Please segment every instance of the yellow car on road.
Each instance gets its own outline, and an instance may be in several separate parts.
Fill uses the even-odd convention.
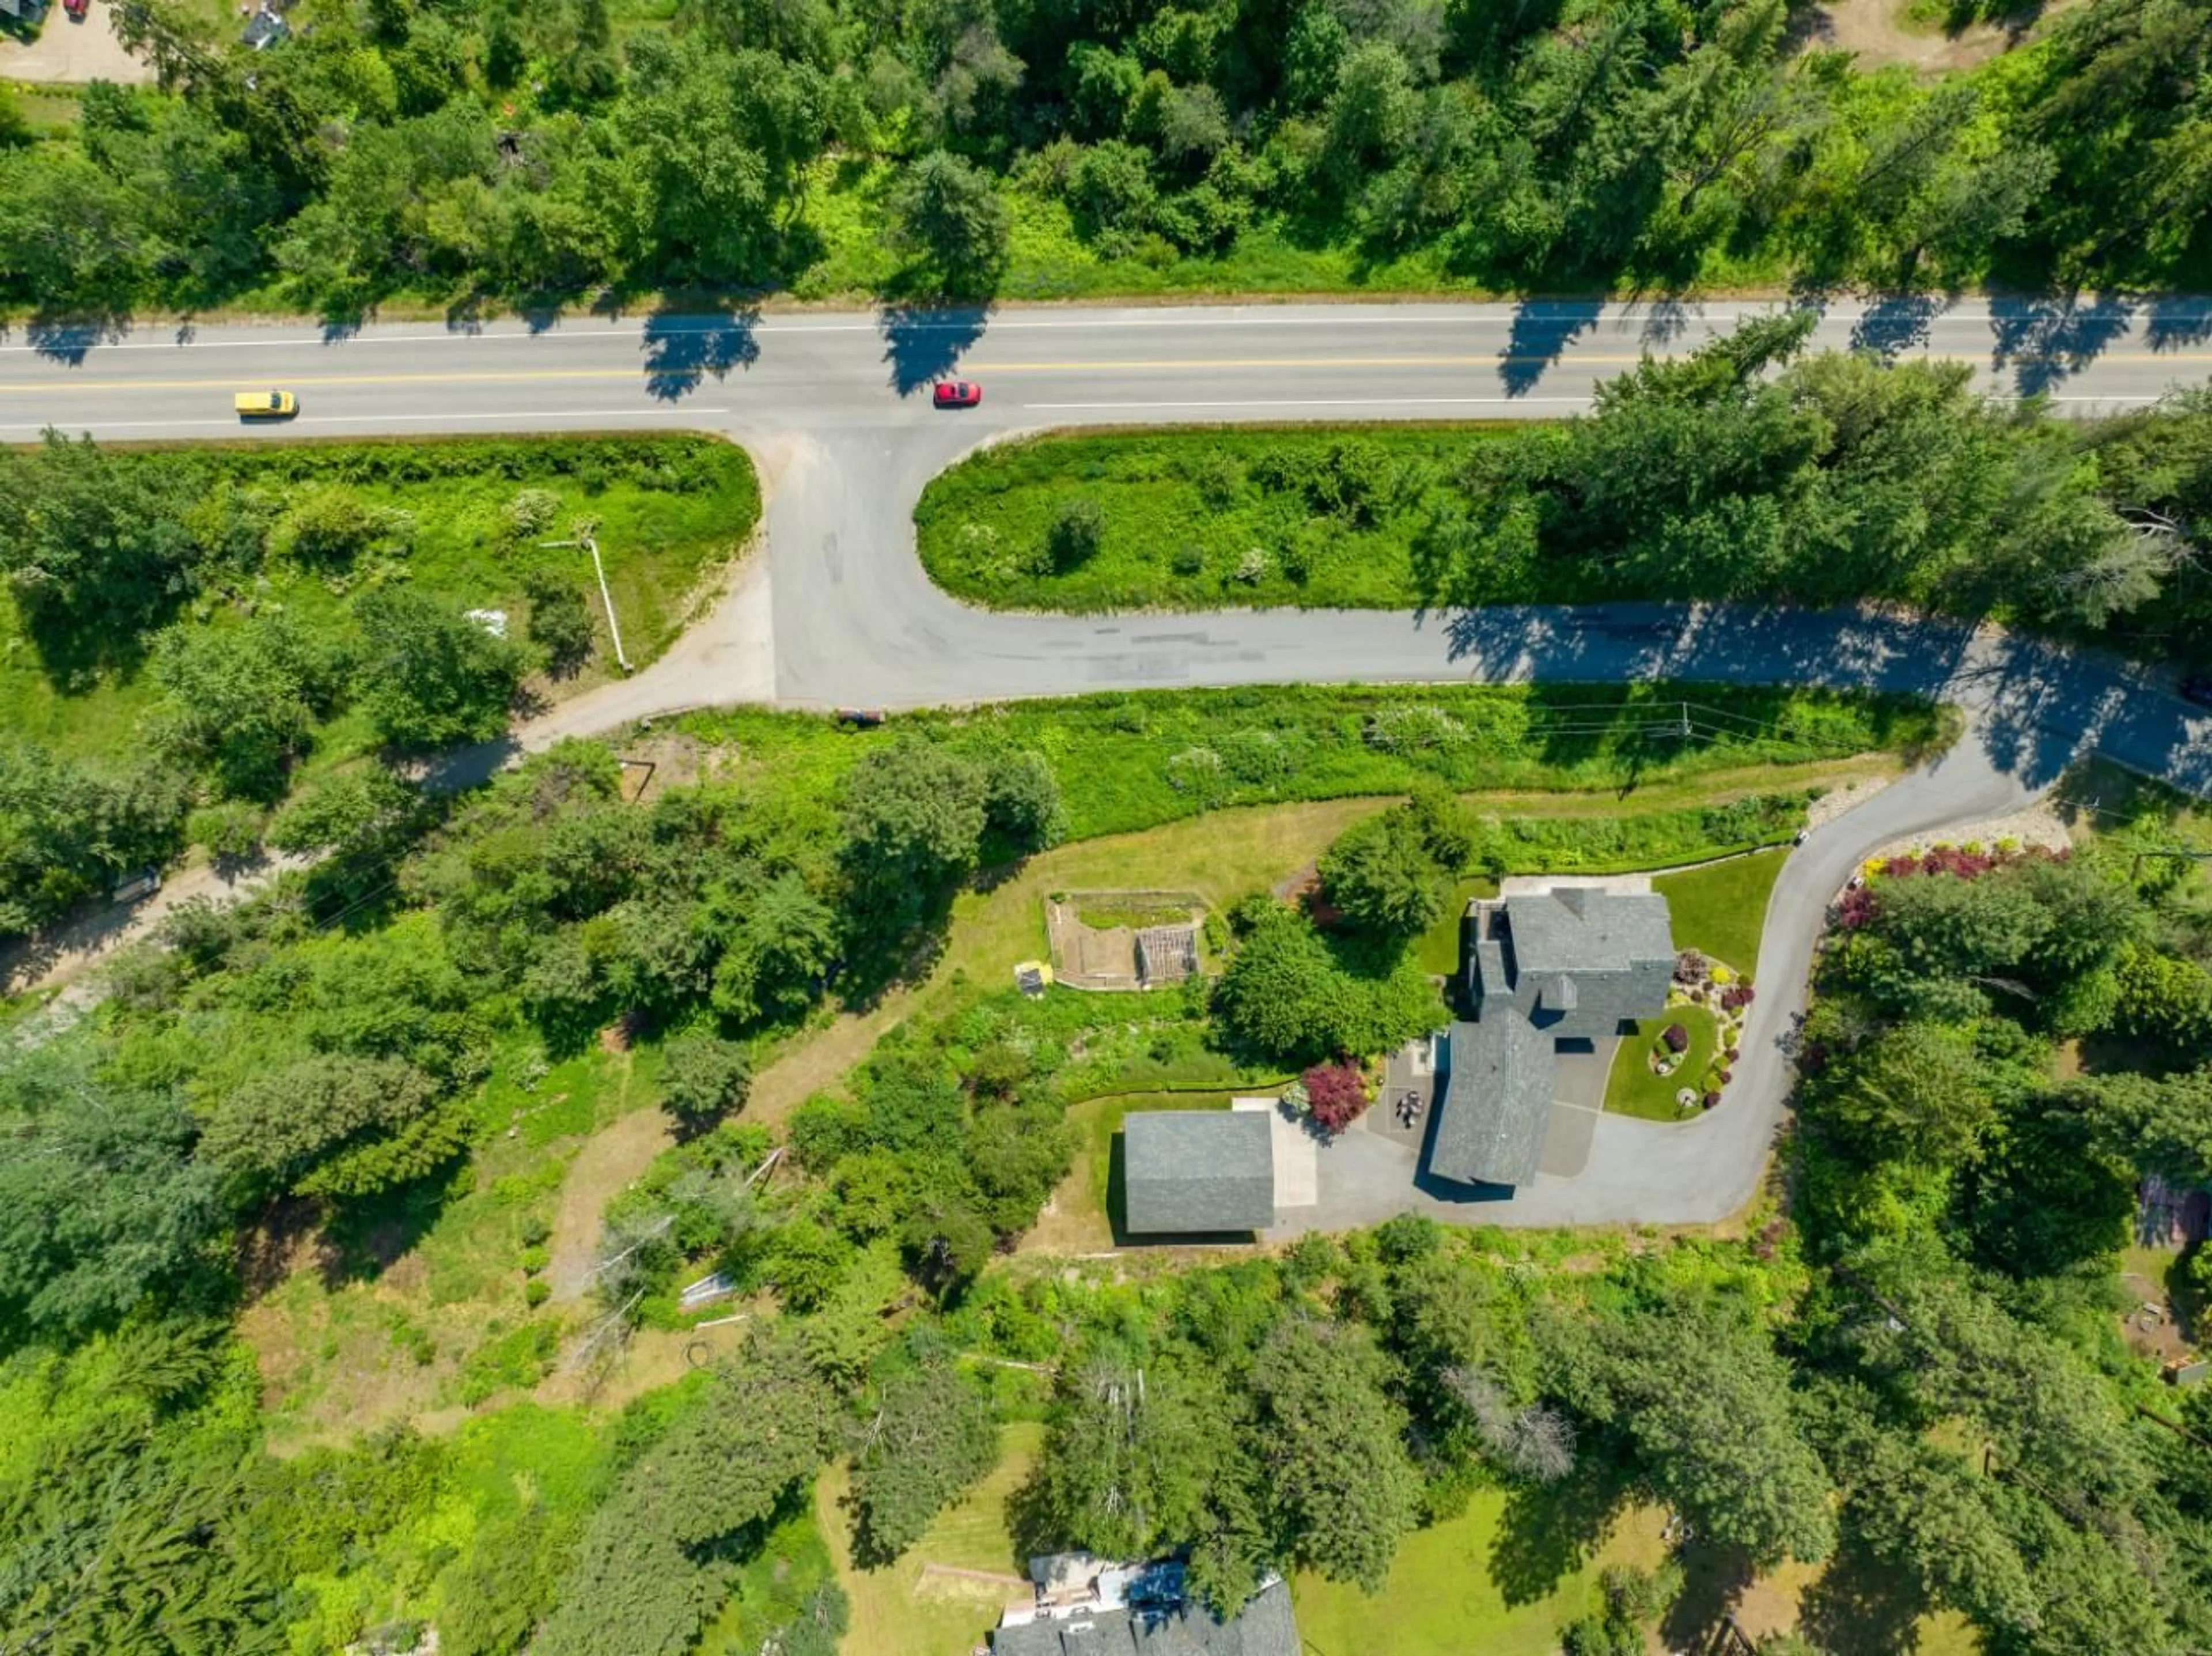
[[[237,393],[234,398],[234,407],[239,417],[245,419],[285,418],[297,414],[296,397],[290,392],[272,390]]]

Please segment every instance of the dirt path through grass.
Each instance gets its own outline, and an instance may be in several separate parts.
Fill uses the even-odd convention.
[[[647,1171],[655,1158],[673,1142],[667,1117],[656,1106],[631,1111],[590,1136],[572,1164],[562,1184],[550,1243],[549,1279],[556,1304],[575,1300],[584,1293],[601,1233],[601,1216],[609,1202]]]

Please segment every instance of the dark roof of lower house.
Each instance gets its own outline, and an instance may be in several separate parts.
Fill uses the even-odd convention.
[[[1000,1628],[992,1636],[994,1656],[1300,1656],[1299,1641],[1287,1584],[1279,1580],[1262,1588],[1236,1617],[1224,1622],[1191,1600],[1172,1608],[1116,1609]]]
[[[1265,1230],[1273,1223],[1274,1193],[1272,1129],[1268,1113],[1256,1111],[1142,1111],[1124,1119],[1125,1227],[1133,1234]]]
[[[1498,1007],[1475,1022],[1455,1022],[1449,1029],[1446,1049],[1448,1079],[1429,1158],[1431,1173],[1457,1182],[1525,1185],[1535,1178],[1555,1088],[1556,1066],[1553,1041],[1510,1007]]]

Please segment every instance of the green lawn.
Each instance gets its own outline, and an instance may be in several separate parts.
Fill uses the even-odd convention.
[[[1434,975],[1449,977],[1458,973],[1462,962],[1462,922],[1468,905],[1477,899],[1495,897],[1498,888],[1496,882],[1485,878],[1468,878],[1455,882],[1442,916],[1414,942],[1415,952],[1424,969]]]
[[[1598,1570],[1609,1562],[1631,1562],[1648,1568],[1661,1557],[1658,1514],[1632,1510],[1589,1556],[1543,1557],[1541,1513],[1515,1510],[1520,1503],[1497,1490],[1480,1490],[1461,1516],[1417,1532],[1401,1545],[1383,1592],[1370,1597],[1358,1587],[1302,1573],[1293,1580],[1294,1602],[1304,1649],[1321,1656],[1557,1656],[1561,1628],[1596,1605]]]
[[[815,1512],[835,1562],[836,1576],[851,1602],[851,1622],[840,1649],[852,1656],[967,1656],[996,1624],[1001,1608],[1018,1590],[1008,1586],[924,1575],[924,1564],[1017,1576],[1026,1568],[1006,1531],[1006,1502],[1026,1476],[1043,1439],[1043,1427],[1036,1422],[1016,1422],[1001,1427],[1001,1461],[969,1497],[939,1515],[913,1549],[896,1563],[876,1570],[858,1570],[850,1556],[850,1514],[839,1504],[849,1488],[849,1469],[842,1462],[825,1471],[816,1483]]]
[[[1668,1123],[1686,1118],[1675,1102],[1675,1094],[1685,1085],[1698,1091],[1715,1056],[1718,1027],[1713,1014],[1702,1007],[1686,1005],[1669,1008],[1659,1016],[1638,1023],[1635,1034],[1622,1038],[1609,1075],[1604,1108],[1608,1111]],[[1663,1078],[1652,1074],[1646,1059],[1661,1032],[1670,1023],[1681,1023],[1691,1038],[1685,1061],[1673,1074]]]
[[[1747,977],[1756,971],[1759,941],[1771,889],[1789,852],[1785,848],[1774,848],[1654,880],[1654,890],[1668,899],[1676,947],[1694,947]]]
[[[759,516],[758,485],[745,453],[720,439],[680,435],[596,438],[542,438],[401,444],[349,443],[155,451],[131,463],[195,467],[210,490],[227,485],[269,494],[280,508],[313,489],[344,489],[369,507],[400,508],[414,520],[411,549],[339,571],[307,569],[272,550],[251,577],[210,576],[174,622],[184,626],[220,625],[234,613],[280,607],[311,627],[342,627],[351,599],[377,585],[400,581],[468,606],[507,609],[517,636],[527,627],[521,579],[530,564],[553,562],[586,593],[600,636],[596,658],[576,677],[548,688],[563,695],[604,679],[614,668],[588,556],[575,549],[541,549],[536,541],[571,538],[579,519],[593,520],[627,653],[634,666],[655,658],[682,630],[689,600],[745,542]],[[61,677],[44,661],[11,597],[0,590],[0,728],[70,756],[115,759],[132,751],[138,719],[156,697],[143,670],[143,639],[110,643],[98,668]],[[507,508],[524,489],[544,490],[558,502],[544,533],[519,538],[507,532]],[[319,758],[326,764],[367,743],[366,726],[342,717],[331,727]]]
[[[1459,467],[1486,428],[1461,426],[1289,429],[1255,428],[1038,438],[989,447],[932,481],[915,510],[921,557],[934,580],[951,593],[986,606],[1091,612],[1133,608],[1206,608],[1224,605],[1409,607],[1431,596],[1417,571],[1415,542],[1429,515],[1424,502]],[[1047,559],[1047,536],[1057,514],[1071,501],[1091,502],[1103,514],[1100,548],[1078,566],[1054,571]]]

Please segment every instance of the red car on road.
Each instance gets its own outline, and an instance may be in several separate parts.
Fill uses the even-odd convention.
[[[85,18],[88,10],[89,0],[64,0],[64,8],[66,14],[71,20],[81,21]]]
[[[936,407],[942,409],[969,408],[979,405],[983,398],[981,385],[967,381],[942,381],[933,387],[933,401]]]

